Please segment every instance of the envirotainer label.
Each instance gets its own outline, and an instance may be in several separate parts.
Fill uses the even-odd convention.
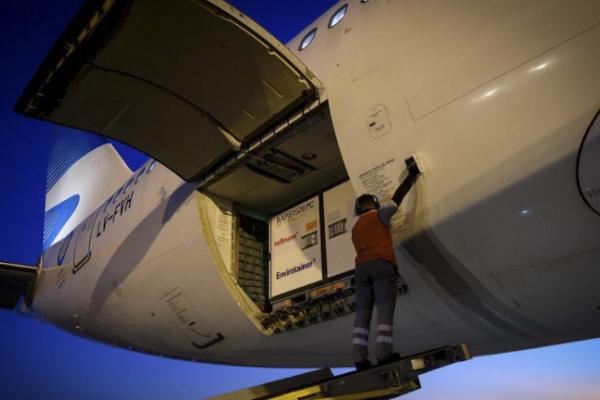
[[[319,197],[315,196],[271,218],[270,223],[270,240],[271,254],[270,277],[270,294],[271,298],[319,281],[323,279],[321,256],[319,202]]]

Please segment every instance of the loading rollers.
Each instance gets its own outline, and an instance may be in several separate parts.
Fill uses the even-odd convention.
[[[404,358],[396,362],[372,368],[364,371],[357,371],[334,377],[330,369],[326,368],[230,393],[211,398],[206,400],[333,400],[362,400],[366,399],[379,400],[391,399],[404,395],[421,388],[419,376],[425,373],[459,362],[471,359],[471,353],[467,344],[463,344],[456,346],[448,346],[432,350]]]

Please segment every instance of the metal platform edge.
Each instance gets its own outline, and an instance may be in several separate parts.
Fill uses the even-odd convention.
[[[447,346],[412,355],[390,364],[378,365],[366,370],[349,372],[335,377],[328,368],[318,370],[277,381],[272,382],[210,398],[205,400],[284,400],[318,399],[323,400],[350,400],[373,399],[385,400],[395,398],[422,388],[418,377],[425,373],[460,362],[472,359],[471,353],[468,345],[466,343],[459,345]]]

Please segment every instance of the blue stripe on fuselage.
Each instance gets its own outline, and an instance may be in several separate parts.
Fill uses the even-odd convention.
[[[43,241],[43,250],[45,251],[53,242],[61,230],[75,211],[80,200],[80,195],[74,195],[46,212],[45,215],[44,234]]]
[[[50,152],[48,162],[46,190],[47,194],[70,167],[87,154],[99,147],[107,143],[107,140],[101,136],[65,127],[51,130],[50,135]]]

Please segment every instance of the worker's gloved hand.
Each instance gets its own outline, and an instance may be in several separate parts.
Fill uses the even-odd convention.
[[[405,162],[409,175],[417,176],[421,174],[422,172],[418,165],[416,159],[413,157],[411,157],[407,159],[406,158]]]

